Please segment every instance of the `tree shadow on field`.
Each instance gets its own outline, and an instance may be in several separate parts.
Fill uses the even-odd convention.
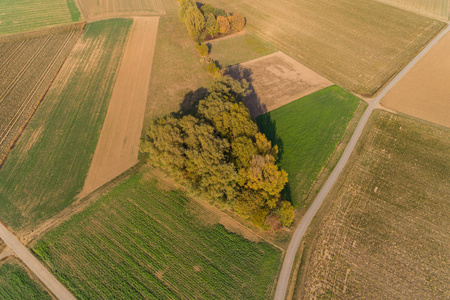
[[[251,69],[242,67],[240,64],[236,64],[227,68],[226,74],[230,76],[234,79],[239,81],[246,80],[249,84],[249,88],[250,92],[243,101],[244,105],[248,108],[252,117],[255,118],[264,114],[267,113],[267,108],[265,104],[261,102],[261,100],[258,96],[253,85],[253,80],[252,75],[253,73]]]
[[[200,100],[204,98],[207,94],[207,89],[203,87],[202,87],[198,89],[197,90],[188,92],[184,97],[183,101],[180,104],[179,114],[182,115],[192,114],[195,110]]]

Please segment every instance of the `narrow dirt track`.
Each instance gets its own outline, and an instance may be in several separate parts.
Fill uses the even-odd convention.
[[[135,17],[131,32],[120,66],[105,120],[89,171],[82,191],[79,197],[85,196],[118,176],[138,162],[138,150],[143,123],[151,72],[158,27],[159,17]]]
[[[58,299],[71,300],[75,300],[76,298],[54,277],[28,250],[12,233],[10,233],[4,225],[0,223],[0,237],[10,249],[14,252],[16,256],[20,258],[31,271],[37,276]]]
[[[337,180],[340,174],[347,163],[351,154],[355,147],[369,118],[372,112],[378,105],[381,100],[397,83],[446,33],[450,32],[450,27],[448,27],[439,34],[399,73],[391,81],[371,102],[358,124],[349,143],[348,144],[338,163],[323,186],[310,207],[296,229],[286,252],[276,289],[274,299],[277,300],[285,300],[289,281],[295,258],[301,241],[308,227],[321,205],[327,195]]]

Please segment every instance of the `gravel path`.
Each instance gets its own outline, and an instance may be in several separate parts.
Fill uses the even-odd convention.
[[[287,290],[294,261],[296,255],[301,241],[308,227],[319,208],[345,166],[358,141],[365,126],[372,112],[377,106],[382,98],[386,95],[405,74],[450,30],[449,25],[448,27],[435,37],[405,68],[383,89],[377,95],[370,103],[367,109],[360,120],[356,129],[341,158],[303,218],[296,228],[293,236],[287,250],[283,263],[275,293],[274,300],[284,300],[286,297]]]
[[[4,225],[0,223],[0,237],[5,243],[15,254],[19,258],[24,262],[27,266],[47,287],[58,299],[65,300],[72,300],[76,299],[32,254]]]

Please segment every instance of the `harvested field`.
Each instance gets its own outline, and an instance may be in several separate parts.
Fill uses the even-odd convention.
[[[208,85],[212,80],[212,76],[207,73],[205,64],[200,62],[195,45],[186,30],[185,26],[181,23],[176,14],[177,10],[177,1],[170,1],[174,6],[168,6],[171,15],[160,18],[159,26],[149,90],[144,129],[146,129],[152,118],[160,116],[180,110],[182,104],[189,104],[196,98],[204,92],[204,87]]]
[[[272,54],[250,61],[230,67],[227,72],[233,77],[238,78],[245,78],[251,85],[252,94],[245,98],[244,103],[248,108],[252,117],[256,117],[270,111],[287,104],[302,97],[332,85],[332,83],[280,51]]]
[[[86,20],[102,19],[114,17],[134,16],[153,15],[165,15],[165,9],[162,0],[105,0],[101,1],[95,0],[77,0],[81,11]]]
[[[54,299],[44,288],[42,284],[35,278],[31,278],[22,263],[20,263],[15,259],[8,259],[5,261],[0,263],[0,299],[16,300],[31,299]]]
[[[111,96],[116,72],[132,20],[110,20],[88,24],[42,102],[40,106],[22,134],[15,147],[10,153],[0,172],[0,219],[16,230],[33,228],[39,222],[50,218],[72,203],[76,195],[80,193],[95,150]]]
[[[80,14],[74,0],[47,0],[43,1],[29,0],[1,0],[0,27],[0,35],[18,33],[51,26],[66,24],[80,20]]]
[[[450,86],[449,82],[450,76],[450,34],[445,35],[394,87],[382,100],[381,104],[388,108],[404,113],[438,124],[445,126],[450,127]]]
[[[399,8],[413,12],[426,16],[447,21],[450,16],[450,0],[376,0]]]
[[[147,299],[271,299],[281,260],[281,251],[267,243],[255,243],[226,231],[223,226],[204,222],[210,214],[200,203],[186,199],[181,192],[160,190],[154,180],[146,178],[145,174],[136,173],[111,191],[88,208],[46,235],[34,245],[33,250],[59,278],[63,278],[66,285],[78,299],[90,299],[94,298]]]
[[[51,34],[5,42],[0,41],[0,161],[0,165],[5,158],[9,150],[16,139],[39,104],[45,92],[46,92],[60,67],[68,55],[79,35],[81,28],[72,30],[61,28],[60,32],[56,32]]]
[[[439,31],[444,27],[444,23],[421,16],[370,0],[358,0],[354,1],[342,0],[300,0],[296,1],[286,0],[275,1],[267,0],[253,1],[231,0],[208,0],[207,2],[230,11],[240,11],[247,19],[247,30],[258,35],[303,64],[335,83],[362,95],[372,95],[416,55],[421,48]]]
[[[138,162],[139,145],[147,100],[148,90],[158,27],[159,17],[136,17],[134,21],[118,72],[106,117],[94,155],[81,195],[86,195],[118,176]]]
[[[296,299],[327,298],[355,299],[450,299],[448,281],[450,274],[450,221],[448,217],[450,212],[450,183],[448,179],[450,172],[450,129],[409,117],[397,115],[382,111],[375,111],[369,128],[340,179],[339,183],[325,201],[327,207],[311,248],[313,253],[304,265],[306,282],[298,286]]]
[[[282,194],[292,202],[296,208],[308,207],[315,193],[314,186],[324,169],[328,172],[333,169],[328,166],[330,159],[337,150],[344,137],[353,118],[359,119],[366,105],[356,97],[336,86],[332,86],[290,103],[258,118],[257,122],[260,129],[279,149],[279,166],[288,172],[289,182]]]
[[[248,33],[246,31],[235,35],[207,42],[211,45],[211,51],[210,56],[219,63],[222,67],[226,67],[258,58],[276,52],[278,49],[271,45],[254,34]]]

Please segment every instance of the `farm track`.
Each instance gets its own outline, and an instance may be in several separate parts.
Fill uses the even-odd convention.
[[[301,241],[309,225],[326,197],[337,180],[348,161],[361,135],[364,128],[368,121],[370,116],[381,100],[406,74],[438,41],[450,31],[450,27],[448,27],[440,33],[403,69],[399,72],[389,84],[370,102],[369,106],[363,115],[352,137],[339,161],[332,172],[303,218],[296,228],[285,255],[277,286],[274,298],[274,300],[285,300],[289,282],[295,258]]]

